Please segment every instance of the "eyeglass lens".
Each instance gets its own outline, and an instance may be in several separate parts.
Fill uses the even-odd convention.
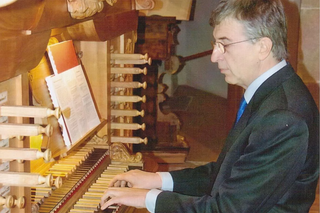
[[[216,46],[222,53],[225,53],[225,49],[224,45],[218,42],[216,43],[212,41],[211,40],[211,45],[213,50],[214,50]]]

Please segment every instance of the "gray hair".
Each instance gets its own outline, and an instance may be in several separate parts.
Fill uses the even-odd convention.
[[[267,37],[272,40],[273,45],[272,50],[274,57],[278,60],[286,59],[288,55],[287,50],[287,26],[286,19],[283,6],[280,0],[221,0],[215,10],[213,10],[210,20],[210,25],[214,27],[222,22],[224,19],[229,17],[234,18],[241,22],[246,30],[247,38],[256,38]]]

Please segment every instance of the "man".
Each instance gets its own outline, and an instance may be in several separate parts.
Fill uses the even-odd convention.
[[[138,207],[146,207],[151,212],[178,213],[199,212],[230,213],[286,213],[290,212],[307,213],[314,200],[318,176],[318,155],[319,145],[318,130],[319,112],[309,92],[292,68],[285,60],[287,56],[286,41],[286,22],[282,4],[277,0],[222,0],[212,14],[211,21],[215,43],[211,60],[217,64],[227,83],[239,85],[245,89],[244,98],[247,104],[245,110],[228,135],[223,149],[217,161],[192,169],[188,169],[166,173],[149,173],[135,170],[122,175],[118,175],[111,181],[110,186],[101,200],[102,209],[112,204],[121,204]]]

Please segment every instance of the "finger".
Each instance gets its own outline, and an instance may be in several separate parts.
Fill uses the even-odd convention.
[[[101,205],[101,210],[103,210],[107,208],[112,205],[115,205],[117,203],[114,201],[118,199],[113,198],[111,199],[110,199],[106,202]]]
[[[116,186],[114,187],[119,187],[121,184],[122,183],[118,181],[126,180],[125,179],[122,174],[118,174],[120,175],[117,175],[110,181],[109,186],[111,187]]]
[[[113,187],[114,186],[118,187],[119,185],[119,179],[115,177],[110,181],[109,186],[109,187]]]
[[[107,202],[112,198],[118,196],[119,193],[121,189],[117,187],[109,187],[108,190],[107,188],[101,198],[100,203],[101,206],[105,204]]]
[[[110,198],[110,197],[107,190],[106,190],[104,194],[101,198],[100,203],[101,206],[105,204]]]
[[[109,187],[119,187],[121,182],[122,181],[117,180],[116,182],[111,182],[109,183]]]
[[[126,187],[127,183],[126,181],[122,180],[121,183],[121,187]]]

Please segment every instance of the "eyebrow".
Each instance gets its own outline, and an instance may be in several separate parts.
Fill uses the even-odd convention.
[[[217,39],[213,38],[213,41],[216,42],[218,40],[226,41],[230,41],[231,43],[231,40],[227,37],[223,36],[225,37],[221,37]]]

